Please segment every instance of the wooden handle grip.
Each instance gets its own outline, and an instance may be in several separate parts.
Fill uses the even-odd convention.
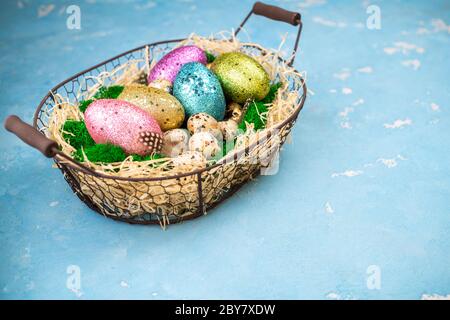
[[[299,24],[301,20],[301,16],[300,13],[296,12],[289,11],[276,6],[268,5],[261,2],[256,2],[253,7],[253,13],[259,15],[275,20],[285,22],[295,26]]]
[[[47,138],[32,126],[24,122],[18,117],[13,115],[7,117],[4,126],[7,130],[13,133],[23,141],[38,150],[42,153],[47,157],[51,157],[55,156],[55,151],[53,151],[59,147],[56,142]]]

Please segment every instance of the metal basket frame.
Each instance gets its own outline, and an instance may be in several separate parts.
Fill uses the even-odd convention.
[[[135,224],[162,224],[162,213],[157,210],[136,215],[124,214],[123,210],[119,211],[107,200],[101,205],[92,201],[92,196],[88,196],[83,189],[83,182],[80,177],[95,179],[105,185],[118,184],[149,183],[153,182],[162,183],[169,180],[174,181],[196,177],[196,191],[197,203],[192,205],[193,211],[186,210],[181,216],[175,212],[167,218],[169,223],[174,223],[199,217],[232,195],[244,184],[250,179],[260,174],[262,165],[250,166],[245,173],[245,179],[236,183],[230,183],[230,187],[225,190],[219,190],[213,201],[204,202],[204,185],[208,175],[212,175],[231,161],[239,161],[240,156],[246,155],[260,143],[261,139],[256,142],[232,154],[233,159],[227,156],[211,166],[178,175],[159,177],[140,177],[132,178],[118,177],[97,172],[63,153],[53,146],[48,155],[53,157],[55,164],[61,171],[73,191],[88,207],[101,214],[113,219]],[[173,45],[186,39],[177,39],[151,43],[127,51],[95,65],[63,81],[50,90],[44,97],[36,109],[33,122],[33,127],[46,136],[48,124],[52,110],[56,103],[54,96],[59,94],[77,102],[78,97],[76,92],[87,92],[91,80],[94,85],[94,81],[88,77],[96,76],[104,71],[111,70],[129,60],[142,59],[144,64],[146,54],[156,59],[161,52],[166,52],[171,49]],[[280,147],[281,147],[294,124],[305,102],[307,91],[306,86],[303,81],[302,90],[298,96],[298,104],[294,112],[286,119],[277,125],[267,130],[266,139],[275,134],[280,134]],[[299,13],[289,17],[292,21],[285,21],[300,26],[294,47],[292,58],[289,62],[279,58],[282,63],[292,65],[295,55],[302,27]],[[268,16],[271,15],[258,12],[257,3],[241,24],[235,33],[236,35],[248,19],[252,13]],[[247,49],[251,50],[264,51],[256,46],[244,45]],[[272,16],[271,19],[282,20]]]

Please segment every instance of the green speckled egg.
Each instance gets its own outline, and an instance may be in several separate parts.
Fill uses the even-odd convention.
[[[216,58],[212,64],[211,69],[217,76],[221,84],[227,99],[238,103],[243,104],[248,100],[261,100],[266,96],[270,88],[270,80],[268,74],[261,65],[253,58],[245,54],[238,52],[232,52],[228,53],[225,53]]]
[[[117,99],[124,100],[135,105],[151,114],[157,121],[163,131],[166,131],[171,129],[178,128],[183,124],[185,116],[184,108],[177,99],[165,91],[160,89],[139,85],[132,85],[130,86],[125,86],[123,90]]]

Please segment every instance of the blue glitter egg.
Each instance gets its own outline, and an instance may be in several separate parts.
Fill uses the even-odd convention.
[[[175,78],[173,89],[173,94],[181,103],[185,109],[186,117],[187,118],[194,114],[202,112],[209,114],[219,121],[223,120],[225,114],[226,104],[224,95],[219,81],[213,73],[201,63],[194,62],[184,64]]]

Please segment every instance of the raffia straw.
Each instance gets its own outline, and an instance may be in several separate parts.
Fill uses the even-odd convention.
[[[278,78],[283,85],[279,90],[272,104],[268,105],[269,109],[267,113],[259,114],[267,120],[267,130],[289,117],[295,110],[299,90],[289,90],[287,77],[296,73],[294,69],[279,61],[281,49],[287,39],[284,35],[277,50],[269,50],[255,43],[242,43],[234,37],[234,32],[223,31],[205,38],[192,33],[186,40],[179,42],[177,46],[193,44],[216,55],[233,51],[243,51],[251,56],[252,52],[247,48],[256,47],[269,53],[265,55],[253,55],[256,60],[261,63],[272,79]],[[122,177],[148,177],[167,176],[199,168],[199,164],[194,163],[178,168],[174,165],[172,159],[168,158],[138,162],[134,162],[130,156],[122,162],[116,163],[92,163],[86,157],[84,164],[96,171]],[[95,84],[90,86],[86,92],[77,94],[78,100],[91,98],[99,88],[109,82],[111,84],[126,85],[134,83],[139,75],[143,72],[148,72],[148,65],[152,66],[157,62],[154,58],[150,63],[144,63],[142,68],[137,67],[141,62],[151,58],[146,55],[145,60],[129,60],[111,71],[105,71],[96,76],[91,76],[84,78],[94,80]],[[78,110],[76,105],[60,95],[55,95],[56,103],[49,124],[49,136],[60,145],[63,152],[70,155],[76,150],[63,139],[62,126],[67,119],[82,120],[84,115]],[[298,89],[303,85],[300,81],[293,86]],[[253,140],[251,136],[248,140]]]
[[[82,193],[100,208],[105,215],[112,214],[125,218],[159,210],[158,219],[163,229],[170,223],[169,216],[176,214],[181,217],[190,213],[198,203],[197,182],[195,175],[190,175],[180,180],[175,179],[130,183],[126,181],[99,178],[79,172],[75,172]],[[239,136],[235,148],[225,156],[230,158],[272,131],[272,128],[288,118],[298,107],[299,94],[302,90],[306,73],[299,73],[282,61],[281,52],[286,36],[282,40],[277,50],[266,49],[257,44],[249,42],[242,43],[234,37],[234,33],[225,31],[204,38],[193,33],[185,40],[177,44],[177,46],[193,44],[210,52],[216,56],[226,52],[241,51],[253,57],[265,68],[273,82],[281,82],[282,86],[278,91],[272,104],[268,104],[268,111],[260,114],[266,121],[266,128],[256,132],[250,124],[247,131]],[[273,136],[250,151],[249,155],[227,164],[220,159],[221,165],[207,171],[202,179],[204,203],[208,206],[216,201],[219,193],[247,180],[262,164],[252,163],[252,158],[260,158],[275,151],[277,135]],[[98,172],[114,177],[136,178],[143,177],[157,177],[162,178],[187,173],[212,164],[213,161],[204,162],[186,161],[183,165],[175,164],[172,158],[167,158],[136,162],[129,156],[124,161],[115,163],[92,163],[84,156],[84,165]],[[126,85],[134,83],[156,63],[160,53],[166,53],[165,51],[157,52],[155,47],[150,57],[147,47],[144,59],[130,60],[110,71],[105,71],[96,76],[86,77],[80,86],[86,86],[87,80],[95,82],[84,91],[77,91],[77,101],[91,98],[102,85]],[[55,103],[52,109],[46,134],[58,143],[64,153],[70,155],[76,150],[63,139],[62,126],[67,119],[84,120],[83,114],[79,111],[77,103],[57,94],[53,95]],[[264,55],[257,54],[255,47],[263,51]],[[232,182],[226,177],[233,177]],[[290,129],[283,128],[286,132]]]

